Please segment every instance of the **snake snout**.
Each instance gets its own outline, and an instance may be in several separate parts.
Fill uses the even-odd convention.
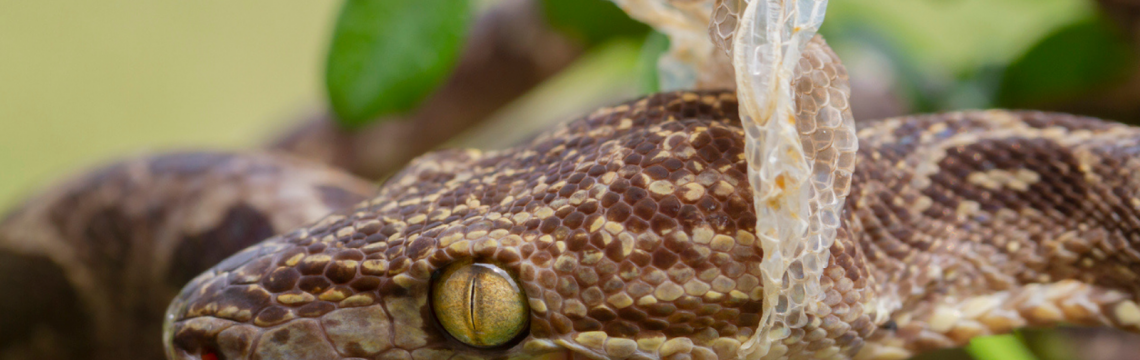
[[[169,307],[164,332],[164,341],[169,359],[192,360],[277,359],[331,359],[378,356],[388,352],[409,352],[441,343],[444,339],[435,329],[427,306],[428,276],[413,278],[405,271],[395,276],[389,276],[389,262],[371,259],[361,250],[327,246],[320,242],[298,244],[296,233],[271,239],[237,254],[191,281]]]

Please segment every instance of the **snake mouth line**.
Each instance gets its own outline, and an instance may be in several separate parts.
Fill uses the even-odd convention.
[[[168,359],[193,360],[238,360],[252,357],[258,346],[258,340],[248,346],[248,354],[242,357],[234,358],[226,357],[216,346],[202,345],[199,350],[193,351],[185,349],[174,343],[171,331],[165,331],[164,336],[164,342]],[[560,340],[539,340],[546,342],[551,342],[562,349],[534,355],[527,358],[538,360],[604,360],[608,358],[576,343]],[[230,328],[244,324],[220,317],[208,315],[203,315],[169,321],[166,326],[172,329],[177,326],[184,326],[193,321],[202,321],[206,319],[228,322],[228,324],[212,329],[212,333],[220,333]],[[263,332],[286,325],[288,322],[268,327],[262,327],[258,326],[259,332]],[[327,339],[328,333],[321,333],[320,336]],[[341,358],[355,358],[348,355],[341,355]]]

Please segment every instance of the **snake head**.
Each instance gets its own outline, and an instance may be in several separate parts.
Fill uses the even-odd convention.
[[[303,229],[277,236],[235,255],[190,282],[169,308],[164,335],[170,359],[348,359],[609,358],[666,359],[673,358],[732,359],[759,324],[763,293],[757,265],[763,255],[752,234],[756,220],[750,204],[735,99],[730,92],[666,93],[600,110],[541,136],[529,143],[502,152],[448,151],[425,156],[388,181],[373,199]]]
[[[334,215],[315,227],[280,236],[238,253],[192,281],[169,308],[164,336],[169,359],[210,359],[285,358],[330,359],[357,357],[408,358],[444,358],[464,353],[477,357],[501,357],[507,353],[537,357],[560,354],[556,345],[538,348],[533,340],[520,348],[516,348],[527,336],[530,316],[525,295],[517,281],[518,252],[486,253],[479,257],[489,262],[473,262],[473,257],[442,249],[432,252],[429,246],[440,241],[374,241],[396,234],[376,221],[359,221]],[[406,257],[407,253],[433,254],[429,257]]]
[[[439,233],[440,239],[407,242],[399,240],[376,242],[377,238],[394,236],[392,229],[377,222],[334,216],[311,228],[276,237],[237,254],[191,281],[168,309],[164,338],[169,359],[193,359],[302,358],[306,359],[371,358],[447,358],[464,353],[468,358],[537,357],[564,358],[565,350],[549,341],[539,341],[530,334],[530,315],[525,291],[518,284],[519,255],[517,250],[472,252],[458,247],[437,248],[443,242],[454,242],[456,233]],[[483,247],[494,242],[486,238]]]

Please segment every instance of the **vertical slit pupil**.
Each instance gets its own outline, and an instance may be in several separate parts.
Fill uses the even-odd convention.
[[[467,317],[470,319],[471,327],[474,332],[478,333],[479,329],[476,304],[477,297],[478,277],[477,275],[469,279],[468,310]],[[476,270],[475,273],[478,274],[480,268],[476,267],[472,268]]]

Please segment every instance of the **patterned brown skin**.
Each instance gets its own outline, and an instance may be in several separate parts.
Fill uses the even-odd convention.
[[[0,359],[158,359],[164,357],[159,335],[165,306],[192,277],[236,252],[273,235],[308,223],[374,195],[374,185],[327,167],[274,154],[238,154],[197,152],[151,156],[114,163],[31,199],[0,222],[0,287],[7,290],[0,302]]]
[[[446,151],[423,156],[381,188],[379,195],[349,211],[251,247],[194,279],[171,305],[165,337],[169,359],[198,359],[209,353],[225,359],[442,359],[570,357],[601,359],[732,359],[759,322],[762,295],[757,273],[762,253],[751,234],[755,223],[742,154],[743,141],[734,94],[725,92],[665,93],[604,109],[540,136],[531,142],[502,152]],[[826,296],[809,315],[809,326],[786,342],[791,358],[903,358],[931,349],[962,345],[972,337],[1064,322],[1140,331],[1140,308],[1136,307],[1140,246],[1140,129],[1069,115],[988,111],[892,119],[864,124],[858,161],[842,229],[821,285]],[[516,343],[500,349],[477,349],[458,343],[437,326],[427,295],[434,272],[453,262],[471,258],[498,263],[519,276],[532,310],[528,335]]]

